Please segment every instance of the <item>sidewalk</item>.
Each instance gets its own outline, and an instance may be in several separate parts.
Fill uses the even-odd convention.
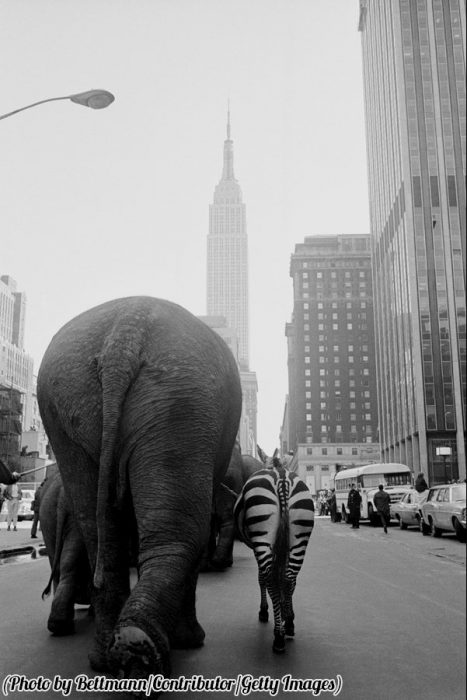
[[[17,554],[26,553],[43,547],[44,543],[41,531],[37,530],[37,539],[31,538],[31,529],[32,521],[22,521],[17,523],[17,531],[11,530],[7,532],[7,523],[3,518],[0,522],[0,558]]]

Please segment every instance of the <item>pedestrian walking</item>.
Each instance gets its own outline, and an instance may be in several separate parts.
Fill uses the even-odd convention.
[[[4,493],[5,498],[7,501],[7,530],[11,530],[11,524],[13,524],[13,530],[17,531],[17,523],[19,503],[22,498],[22,492],[17,482],[16,482],[7,486]]]
[[[352,524],[352,529],[359,529],[360,514],[362,498],[359,492],[355,487],[355,484],[352,484],[348,495],[348,499],[347,503],[349,511],[350,517],[350,521]]]
[[[384,491],[384,485],[380,483],[378,492],[375,495],[373,499],[378,513],[380,517],[386,535],[388,531],[387,526],[390,521],[390,497],[388,493]]]
[[[39,520],[40,500],[40,496],[41,490],[46,480],[44,479],[36,491],[34,497],[33,503],[31,504],[34,514],[31,530],[31,538],[37,538],[37,531]]]
[[[337,522],[337,507],[335,490],[336,489],[332,488],[329,493],[327,501],[330,515],[331,522]]]

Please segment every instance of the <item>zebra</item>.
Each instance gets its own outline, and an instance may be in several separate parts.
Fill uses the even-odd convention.
[[[294,614],[292,600],[298,574],[301,568],[314,523],[314,504],[308,487],[297,475],[288,471],[275,452],[272,459],[267,458],[259,448],[259,455],[268,466],[252,475],[245,484],[234,506],[234,518],[240,538],[253,550],[258,566],[258,578],[261,596],[259,619],[263,623],[269,619],[267,596],[268,592],[272,602],[274,618],[274,633],[273,652],[280,653],[285,652],[285,637],[294,637]]]

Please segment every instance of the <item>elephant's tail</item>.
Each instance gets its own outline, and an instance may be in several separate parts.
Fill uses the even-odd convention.
[[[96,514],[98,543],[94,577],[95,588],[101,588],[104,581],[104,554],[106,547],[108,510],[111,504],[111,484],[119,484],[119,497],[126,476],[120,472],[126,468],[122,463],[118,474],[117,450],[120,421],[124,400],[129,389],[139,372],[141,365],[141,351],[143,346],[145,321],[140,315],[130,314],[116,322],[98,360],[98,371],[102,389],[102,401],[103,421],[98,483]]]
[[[61,486],[57,503],[57,515],[56,536],[54,556],[52,564],[50,577],[47,585],[42,594],[42,598],[43,600],[50,595],[53,581],[59,573],[60,562],[65,536],[65,527],[69,511],[63,486]]]

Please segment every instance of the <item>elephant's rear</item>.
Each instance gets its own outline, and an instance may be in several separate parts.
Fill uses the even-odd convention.
[[[91,663],[95,670],[125,667],[125,673],[150,673],[167,672],[168,639],[186,645],[198,645],[204,636],[194,614],[195,572],[209,522],[213,484],[221,479],[227,469],[241,414],[241,388],[236,362],[224,341],[202,322],[177,305],[148,297],[134,297],[106,303],[73,319],[57,333],[46,352],[38,377],[38,399],[41,413],[95,573],[97,637]],[[139,545],[139,580],[128,599],[127,580],[128,565],[126,504],[130,500],[137,525]],[[107,636],[115,628],[113,639]]]

